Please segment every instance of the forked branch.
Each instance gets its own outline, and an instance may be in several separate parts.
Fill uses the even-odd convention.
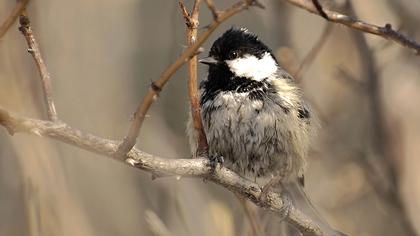
[[[134,147],[138,135],[143,122],[149,109],[159,94],[162,89],[176,71],[190,59],[196,55],[197,51],[200,47],[209,37],[221,23],[225,21],[232,16],[253,5],[259,6],[261,5],[254,0],[241,0],[234,4],[229,8],[225,10],[218,16],[217,21],[213,21],[203,33],[197,38],[196,42],[187,48],[174,63],[169,66],[161,75],[159,79],[153,83],[148,92],[136,109],[132,123],[126,136],[120,144],[115,155],[122,157]]]

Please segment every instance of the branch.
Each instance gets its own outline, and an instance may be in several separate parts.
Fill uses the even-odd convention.
[[[43,93],[44,97],[44,101],[47,108],[47,112],[49,120],[54,121],[58,121],[57,113],[55,107],[52,95],[52,89],[51,78],[48,71],[45,63],[43,59],[37,42],[36,41],[31,28],[30,21],[28,17],[25,12],[20,16],[20,25],[19,29],[24,36],[27,42],[28,47],[28,51],[32,56],[35,61],[38,70],[41,78]]]
[[[205,2],[207,5],[212,14],[214,21],[218,21],[220,12],[219,11],[214,4],[215,3],[211,0],[205,0]]]
[[[6,19],[4,23],[1,25],[0,30],[0,39],[4,36],[9,29],[14,23],[18,17],[22,12],[25,8],[29,1],[30,0],[19,0],[16,5],[15,7],[10,14]]]
[[[261,199],[262,187],[255,183],[246,179],[223,167],[212,169],[208,158],[182,159],[166,159],[149,154],[134,148],[124,156],[125,162],[135,167],[153,174],[154,175],[177,176],[205,178],[232,191],[253,202],[257,205],[263,208],[268,209],[281,216],[305,235],[322,236],[332,235],[330,233],[319,226],[310,218],[297,209],[280,194],[272,191],[266,193],[266,197]],[[19,116],[0,107],[0,125],[4,126],[11,134],[18,132],[33,134],[38,136],[51,138],[98,154],[117,159],[114,155],[118,147],[118,141],[106,139],[72,128],[65,123],[61,123],[26,118]]]
[[[197,151],[196,155],[199,156],[208,152],[208,145],[205,132],[202,123],[200,102],[197,83],[197,55],[194,55],[189,61],[188,67],[189,79],[188,84],[188,88],[190,103],[190,109],[193,122],[193,126],[195,131],[197,135]],[[189,14],[182,0],[179,2],[181,10],[183,14],[187,27],[186,31],[187,37],[187,42],[189,46],[193,45],[196,41],[198,32],[199,19],[198,21],[199,12],[200,0],[195,0],[193,8]]]
[[[147,112],[156,99],[162,89],[176,71],[190,59],[195,56],[197,51],[200,47],[209,37],[221,23],[225,21],[232,16],[251,6],[256,4],[255,1],[249,0],[244,1],[239,1],[224,11],[219,16],[217,21],[213,21],[197,40],[197,41],[186,49],[175,62],[168,67],[161,75],[157,81],[153,82],[148,92],[136,109],[132,123],[126,136],[119,146],[116,155],[122,157],[131,150],[134,146],[142,124],[146,116]]]
[[[349,27],[363,32],[372,34],[377,35],[381,37],[395,42],[403,46],[414,50],[418,56],[420,54],[420,44],[414,40],[396,31],[392,28],[391,24],[387,24],[383,27],[368,23],[362,21],[354,18],[334,11],[322,9],[319,5],[329,21],[336,23],[345,25]],[[296,6],[306,10],[314,14],[321,15],[320,10],[313,3],[318,1],[300,0],[284,0]]]
[[[320,16],[322,16],[324,19],[329,20],[329,19],[322,6],[319,1],[320,0],[312,0],[313,5],[314,5],[318,12]]]

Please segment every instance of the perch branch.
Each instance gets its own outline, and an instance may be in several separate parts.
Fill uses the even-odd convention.
[[[35,61],[37,68],[39,72],[42,84],[43,94],[44,100],[47,110],[49,120],[54,121],[58,121],[57,113],[55,107],[52,94],[52,89],[51,78],[47,68],[40,51],[39,46],[35,39],[30,23],[29,18],[24,11],[20,18],[20,25],[19,29],[25,37],[28,47],[28,51],[32,56]]]
[[[14,23],[25,8],[29,1],[30,0],[19,0],[14,8],[1,26],[0,29],[0,39],[4,36],[9,29]]]
[[[310,218],[290,204],[286,215],[284,214],[287,203],[284,198],[280,194],[273,191],[268,192],[264,198],[261,198],[262,187],[255,183],[246,179],[223,167],[212,169],[208,158],[182,159],[166,159],[149,154],[135,148],[133,148],[124,156],[126,160],[125,162],[137,168],[159,176],[163,175],[205,178],[232,191],[253,202],[260,207],[267,209],[284,217],[286,221],[301,231],[304,235],[321,236],[326,236],[330,234],[319,226]],[[118,147],[118,142],[114,140],[105,139],[73,128],[62,122],[59,123],[21,117],[0,107],[0,125],[4,126],[11,134],[18,132],[33,134],[42,137],[48,137],[98,154],[117,159],[114,155]]]
[[[362,21],[352,17],[333,11],[324,9],[319,5],[319,7],[314,5],[314,3],[318,1],[300,0],[284,0],[298,7],[306,10],[314,14],[323,15],[319,9],[320,8],[325,15],[329,21],[336,23],[345,25],[349,27],[363,32],[372,34],[377,35],[381,37],[395,42],[403,46],[414,50],[418,56],[420,53],[420,44],[414,40],[393,29],[391,24],[387,24],[383,27],[368,23]]]
[[[253,5],[260,5],[255,3],[255,1],[248,0],[244,1],[239,1],[232,5],[232,6],[221,13],[217,21],[213,21],[205,31],[198,37],[196,42],[187,48],[174,63],[169,66],[161,75],[159,79],[153,82],[148,92],[136,109],[132,123],[126,136],[120,144],[115,155],[122,157],[131,150],[134,146],[142,124],[150,107],[156,99],[162,89],[176,71],[190,59],[195,55],[200,46],[204,43],[220,24],[232,16]]]

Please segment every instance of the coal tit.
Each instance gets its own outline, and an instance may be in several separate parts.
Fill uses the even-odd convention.
[[[331,228],[317,211],[303,190],[303,176],[305,168],[305,156],[308,151],[309,145],[319,126],[315,114],[304,100],[301,92],[291,75],[281,68],[271,50],[253,34],[244,28],[238,29],[232,28],[226,32],[214,42],[209,53],[209,57],[199,61],[209,66],[207,79],[203,80],[200,85],[200,100],[202,120],[209,146],[209,157],[223,156],[224,161],[223,165],[243,176],[255,179],[270,179],[263,189],[262,196],[270,187],[281,186],[290,195],[294,201],[300,201],[298,207],[305,211],[330,235],[344,236],[344,234]],[[187,127],[187,132],[189,137],[193,155],[197,152],[197,136],[190,116]]]
[[[208,65],[208,77],[200,83],[200,99],[202,120],[209,146],[209,156],[221,156],[225,159],[223,165],[243,176],[253,178],[261,177],[284,176],[283,180],[297,180],[302,183],[305,166],[305,158],[311,138],[316,130],[317,123],[313,113],[303,99],[301,91],[297,86],[293,78],[284,69],[280,67],[272,51],[255,35],[243,28],[239,29],[233,28],[227,31],[213,43],[208,57],[199,61]],[[187,129],[193,154],[197,153],[196,134],[190,117]]]

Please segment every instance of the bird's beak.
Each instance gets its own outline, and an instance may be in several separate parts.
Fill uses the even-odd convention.
[[[207,65],[214,65],[220,63],[217,60],[212,57],[205,57],[207,58],[200,59],[199,62]]]

